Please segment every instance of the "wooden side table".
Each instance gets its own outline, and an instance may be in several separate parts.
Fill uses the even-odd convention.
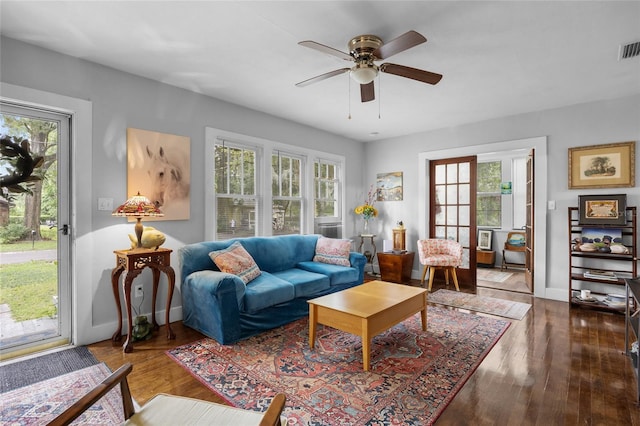
[[[411,278],[411,272],[414,259],[414,252],[406,252],[398,254],[387,252],[377,254],[381,277],[382,281],[388,281],[398,283],[408,283]]]
[[[490,268],[494,267],[495,261],[495,255],[496,255],[495,251],[483,250],[477,250],[476,254],[477,258],[476,262],[478,266],[488,267]]]
[[[132,337],[133,320],[131,310],[131,289],[133,280],[147,267],[152,268],[153,278],[152,309],[152,325],[154,330],[158,330],[159,326],[156,320],[155,313],[157,293],[159,282],[160,272],[164,272],[168,279],[168,292],[166,305],[165,322],[167,330],[167,340],[175,339],[175,334],[171,329],[169,319],[171,302],[175,284],[175,273],[170,264],[171,249],[159,248],[157,250],[149,249],[115,250],[116,266],[112,271],[112,287],[117,309],[118,327],[111,340],[116,342],[121,340],[122,322],[121,306],[118,285],[121,274],[126,271],[123,287],[123,293],[127,311],[128,327],[126,340],[123,345],[124,353],[133,352]]]

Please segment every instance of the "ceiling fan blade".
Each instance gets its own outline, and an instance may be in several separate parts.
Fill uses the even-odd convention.
[[[384,44],[374,51],[373,54],[377,59],[384,59],[418,45],[427,41],[425,37],[415,31],[412,30]]]
[[[319,43],[312,41],[308,40],[306,41],[302,41],[298,43],[299,45],[313,49],[339,58],[345,60],[349,61],[353,61],[353,58],[349,54]]]
[[[400,65],[388,63],[384,63],[379,67],[380,71],[392,74],[411,79],[430,84],[435,85],[441,80],[442,76],[441,74],[434,73],[418,69]]]
[[[363,103],[371,101],[375,99],[375,92],[374,83],[373,81],[367,84],[362,84],[360,85],[361,93],[361,99]]]
[[[350,71],[350,68],[344,68],[336,70],[326,73],[322,74],[295,84],[295,86],[300,87],[304,87],[309,85],[329,78]]]

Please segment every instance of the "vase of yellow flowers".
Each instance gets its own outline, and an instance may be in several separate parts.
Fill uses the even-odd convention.
[[[354,213],[358,215],[362,216],[364,222],[363,229],[363,234],[367,234],[370,232],[369,227],[370,221],[378,215],[378,210],[374,206],[376,199],[376,191],[374,190],[372,185],[363,204],[359,205],[354,209]]]

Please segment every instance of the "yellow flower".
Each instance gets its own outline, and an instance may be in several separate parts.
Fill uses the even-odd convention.
[[[364,206],[360,205],[355,208],[354,212],[359,215],[362,214],[363,214]]]

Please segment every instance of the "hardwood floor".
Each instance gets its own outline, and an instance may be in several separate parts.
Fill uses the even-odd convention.
[[[630,361],[623,353],[624,341],[624,316],[583,309],[570,309],[567,303],[534,298],[529,295],[483,288],[478,294],[531,303],[533,307],[522,321],[514,321],[437,421],[438,425],[640,425],[640,409],[636,402],[635,378]],[[159,392],[188,396],[218,402],[224,402],[165,355],[165,350],[199,339],[202,335],[176,322],[171,325],[177,336],[176,340],[167,341],[161,332],[151,340],[134,344],[134,353],[123,354],[120,345],[113,345],[109,340],[88,346],[94,355],[114,370],[127,361],[135,365],[129,379],[132,393],[137,402],[143,403]],[[445,287],[439,283],[434,283],[433,291]],[[418,281],[412,281],[411,285],[419,285]]]

